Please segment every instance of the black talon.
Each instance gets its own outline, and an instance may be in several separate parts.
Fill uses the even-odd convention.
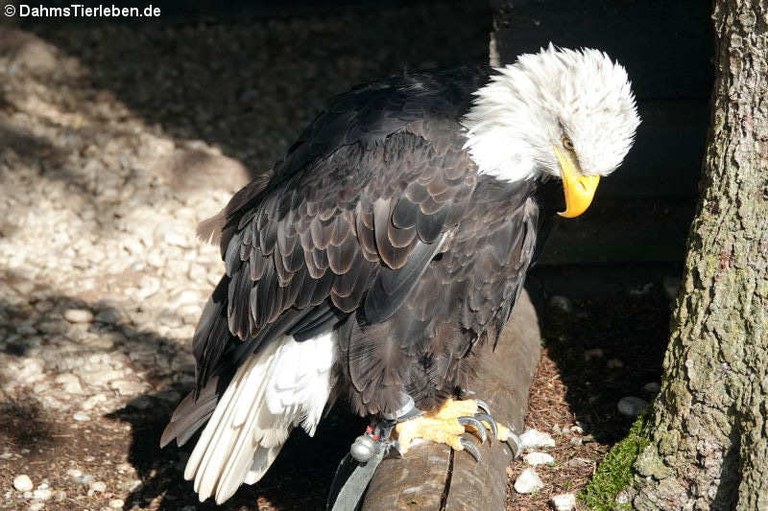
[[[460,443],[467,452],[474,458],[476,462],[480,462],[481,458],[481,455],[478,448],[474,443],[467,439],[463,437],[459,439]]]
[[[482,412],[484,413],[475,413],[474,418],[480,421],[484,421],[489,424],[491,430],[494,438],[498,438],[498,428],[497,423],[493,417],[490,414]]]
[[[460,424],[464,426],[470,425],[474,427],[476,431],[476,435],[480,439],[481,443],[485,443],[487,439],[487,435],[485,426],[475,417],[463,416],[457,419]]]
[[[487,403],[481,400],[475,400],[476,403],[478,408],[479,409],[489,415],[491,414],[490,408]]]

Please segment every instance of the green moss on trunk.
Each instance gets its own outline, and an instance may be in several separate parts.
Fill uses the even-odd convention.
[[[646,414],[642,414],[634,423],[625,439],[616,444],[607,454],[589,483],[579,496],[580,500],[592,511],[607,511],[631,509],[629,502],[622,504],[617,501],[617,497],[621,491],[630,485],[633,476],[632,467],[638,456],[650,442],[645,433]]]

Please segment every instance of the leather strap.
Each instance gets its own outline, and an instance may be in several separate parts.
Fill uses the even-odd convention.
[[[325,510],[334,511],[356,511],[361,503],[362,497],[374,475],[376,470],[389,449],[389,443],[385,440],[379,440],[374,443],[374,452],[370,459],[364,463],[357,462],[349,453],[343,458],[338,467],[333,481]]]

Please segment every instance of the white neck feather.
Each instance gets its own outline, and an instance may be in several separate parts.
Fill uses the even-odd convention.
[[[467,141],[465,147],[478,168],[480,174],[490,175],[504,181],[515,182],[532,178],[538,175],[532,146],[528,143],[522,128],[529,124],[524,108],[513,109],[512,106],[519,103],[499,81],[493,81],[476,93],[478,98],[474,106],[463,120],[462,124],[466,130]]]

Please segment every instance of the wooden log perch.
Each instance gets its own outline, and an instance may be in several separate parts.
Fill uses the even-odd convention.
[[[453,453],[447,445],[427,443],[412,447],[405,458],[390,458],[383,461],[370,484],[362,509],[366,511],[418,510],[435,511],[504,510],[507,478],[506,469],[512,459],[512,454],[506,444],[493,441],[479,447],[483,459],[478,463],[466,452]],[[499,423],[512,427],[516,432],[521,433],[528,402],[529,387],[540,356],[540,334],[536,312],[526,292],[523,291],[494,351],[490,343],[480,349],[479,369],[470,389],[490,406],[493,415]]]

